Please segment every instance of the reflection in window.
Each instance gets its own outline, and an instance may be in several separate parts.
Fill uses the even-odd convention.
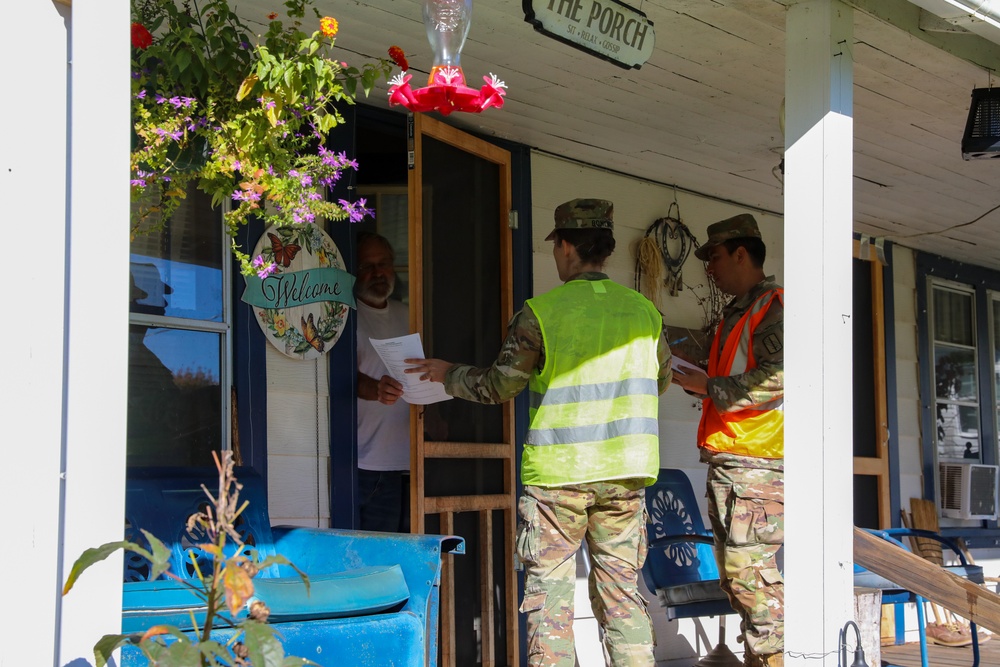
[[[220,213],[211,209],[210,198],[193,189],[163,229],[136,237],[131,244],[130,279],[130,317],[127,452],[129,466],[167,466],[212,465],[211,451],[227,447],[225,427],[228,423],[228,328],[223,269],[225,254]]]
[[[221,334],[145,326],[132,324],[130,328],[128,404],[128,462],[132,465],[212,465],[211,451],[220,449],[222,444],[220,369],[221,349]]]
[[[936,444],[939,460],[980,458],[980,417],[978,403],[979,391],[976,362],[974,293],[935,283],[932,287],[934,380],[936,407]]]

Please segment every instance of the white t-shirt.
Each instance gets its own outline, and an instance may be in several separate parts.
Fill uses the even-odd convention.
[[[409,404],[401,399],[391,406],[375,401],[357,399],[358,425],[358,467],[365,470],[382,471],[410,470],[410,413]],[[360,372],[377,380],[389,372],[370,343],[369,338],[382,339],[407,335],[409,327],[408,309],[406,305],[390,299],[385,308],[379,309],[368,306],[359,299],[357,303],[357,346],[358,368]]]

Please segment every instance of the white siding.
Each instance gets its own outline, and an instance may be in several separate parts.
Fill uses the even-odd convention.
[[[328,475],[329,465],[329,414],[328,365],[326,356],[310,361],[300,361],[285,356],[269,344],[266,348],[267,378],[267,433],[268,505],[272,525],[288,524],[328,528],[330,516]]]

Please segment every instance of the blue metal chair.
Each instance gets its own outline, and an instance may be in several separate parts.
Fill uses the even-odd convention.
[[[417,535],[270,525],[265,480],[250,469],[236,469],[242,488],[239,499],[250,501],[234,525],[246,552],[255,551],[264,556],[281,554],[310,576],[308,591],[295,570],[286,565],[271,565],[256,576],[254,595],[270,607],[269,622],[281,636],[287,654],[310,658],[328,666],[404,665],[408,667],[435,667],[438,663],[438,628],[442,555],[464,553],[464,539],[455,536]],[[197,579],[197,568],[209,568],[210,558],[187,531],[186,518],[203,507],[207,500],[202,487],[213,488],[218,481],[213,470],[140,468],[132,471],[126,487],[126,538],[140,542],[140,527],[159,537],[171,551],[171,572],[184,579]],[[141,633],[156,625],[171,624],[190,634],[204,622],[206,606],[181,583],[163,576],[152,580],[150,563],[133,553],[125,558],[122,628],[125,633]],[[137,646],[125,645],[119,664],[123,667],[146,665],[148,661]],[[221,622],[212,635],[224,644],[235,633]],[[235,615],[238,620],[246,615],[245,609]]]
[[[705,529],[692,485],[684,472],[676,469],[661,469],[656,483],[646,489],[646,504],[650,519],[648,555],[642,570],[646,585],[651,592],[655,592],[666,613],[667,620],[713,616],[722,616],[735,613],[726,594],[721,589],[711,533]],[[723,626],[717,646],[711,653],[729,654],[723,658],[738,665],[742,663],[724,645]]]
[[[900,585],[855,564],[854,569],[855,586],[882,590],[882,605],[912,602],[916,604],[918,631],[922,667],[928,667],[926,628],[924,609],[924,598]],[[864,529],[868,532],[881,538],[892,544],[909,551],[899,539],[903,537],[924,538],[934,540],[949,548],[957,555],[960,564],[955,566],[945,566],[944,569],[977,584],[984,584],[985,580],[982,567],[968,563],[962,550],[951,540],[931,531],[907,528],[896,528],[882,530]],[[970,623],[973,657],[972,667],[978,667],[980,658],[978,631],[976,623]],[[901,644],[903,627],[901,613],[897,616],[896,637],[896,644]]]

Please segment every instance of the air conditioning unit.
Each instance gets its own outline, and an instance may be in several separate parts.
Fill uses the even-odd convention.
[[[941,506],[942,516],[959,519],[974,520],[997,519],[998,513],[998,466],[992,465],[957,463],[939,463]]]

